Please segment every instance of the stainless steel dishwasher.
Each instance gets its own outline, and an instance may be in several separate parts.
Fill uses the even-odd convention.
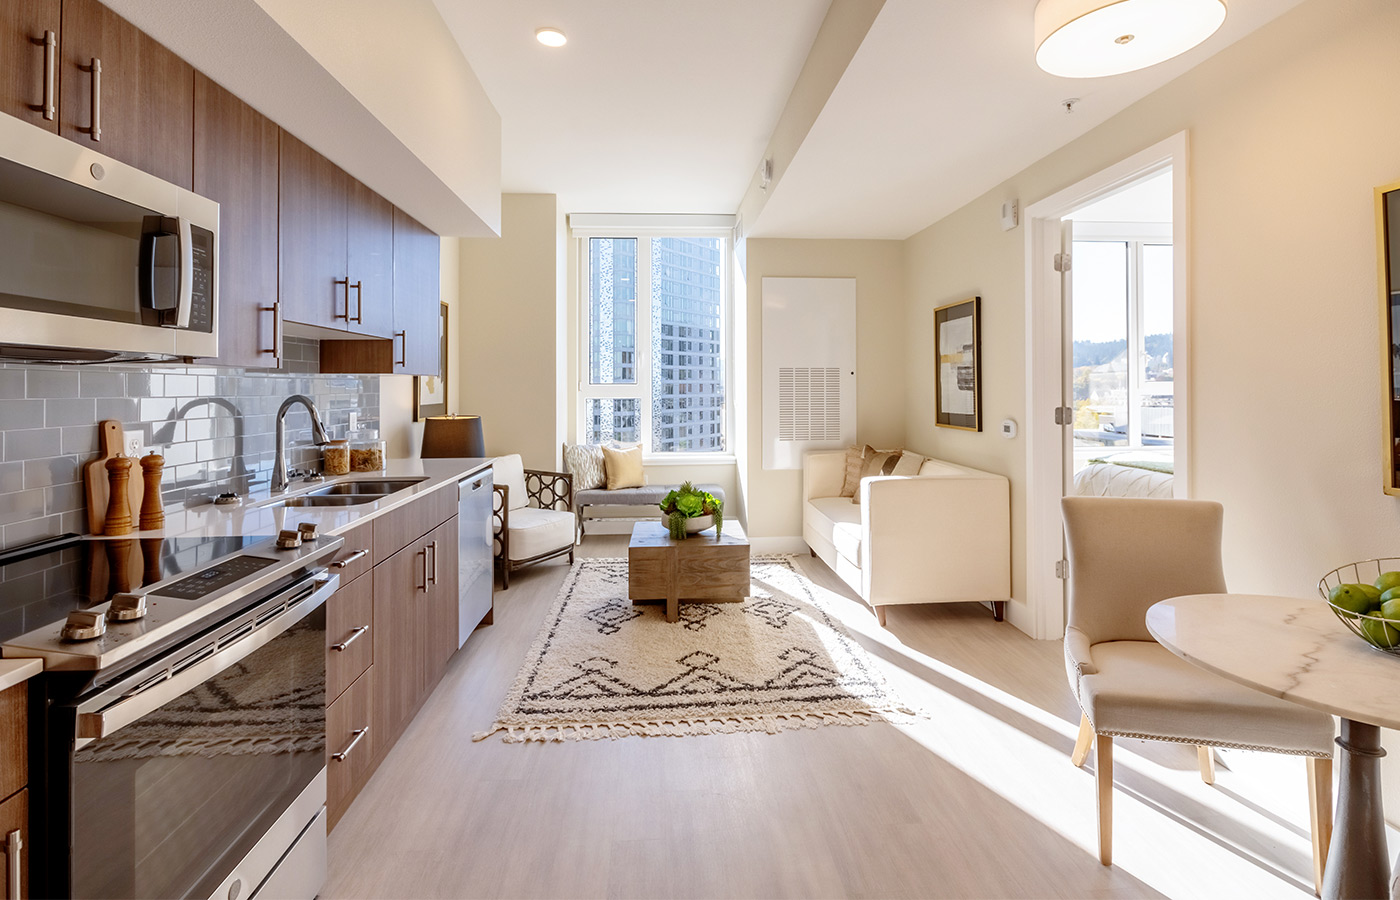
[[[459,576],[459,647],[464,644],[474,629],[492,610],[494,588],[492,522],[493,470],[489,467],[459,481],[459,550],[458,554]]]

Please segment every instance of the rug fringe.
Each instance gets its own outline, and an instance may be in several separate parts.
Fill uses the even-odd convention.
[[[788,713],[754,716],[692,719],[672,719],[634,722],[605,722],[540,725],[513,725],[497,722],[489,730],[473,734],[472,741],[480,741],[503,731],[505,743],[543,742],[554,743],[588,740],[616,739],[630,736],[651,737],[678,737],[709,734],[752,732],[776,733],[801,728],[812,729],[827,725],[861,726],[879,722],[900,724],[927,716],[905,707],[876,710]]]

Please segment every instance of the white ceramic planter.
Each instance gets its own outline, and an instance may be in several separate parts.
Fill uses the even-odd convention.
[[[688,519],[686,523],[686,532],[689,534],[697,533],[714,526],[713,515],[702,515],[704,516],[695,517]],[[670,515],[662,513],[660,517],[662,524],[669,529],[669,525]]]

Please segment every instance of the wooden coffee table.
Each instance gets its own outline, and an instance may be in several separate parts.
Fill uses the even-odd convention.
[[[671,539],[667,528],[658,521],[644,522],[634,524],[628,552],[629,568],[629,596],[634,604],[665,600],[667,622],[678,622],[680,602],[741,602],[748,596],[750,588],[750,545],[738,523],[725,523],[722,537],[716,537],[713,529],[691,535],[680,541]]]

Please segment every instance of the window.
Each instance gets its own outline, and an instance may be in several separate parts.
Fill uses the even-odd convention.
[[[581,386],[582,440],[592,443],[606,441],[643,442],[646,453],[727,453],[725,357],[729,311],[727,275],[728,236],[587,237],[581,245],[586,263],[582,339],[586,342],[587,376]]]

